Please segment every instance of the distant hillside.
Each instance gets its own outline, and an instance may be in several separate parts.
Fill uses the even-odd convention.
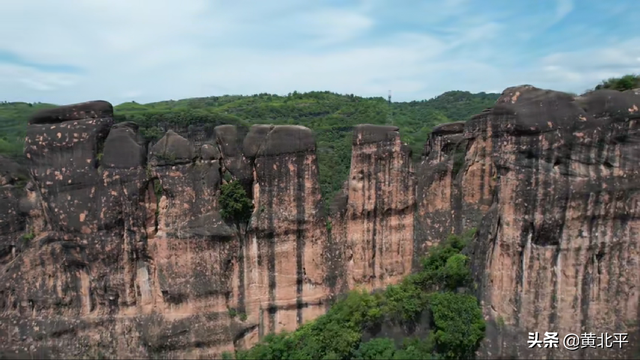
[[[362,123],[381,124],[392,124],[399,127],[403,140],[413,148],[415,159],[420,155],[428,135],[434,126],[448,122],[465,120],[494,104],[500,94],[474,93],[452,90],[430,100],[388,103],[385,98],[364,98],[352,95],[341,95],[329,92],[292,93],[287,96],[264,94],[249,96],[226,96],[164,101],[146,104],[131,102],[121,104],[115,107],[116,121],[133,121],[141,125],[143,134],[152,141],[162,136],[162,131],[156,126],[161,123],[178,125],[205,124],[217,125],[224,124],[250,125],[255,124],[296,124],[310,127],[316,135],[322,192],[326,199],[330,199],[346,179],[350,167],[351,130],[354,125]],[[41,108],[54,106],[49,104],[0,103],[0,154],[17,158],[21,157],[27,119],[35,111]]]

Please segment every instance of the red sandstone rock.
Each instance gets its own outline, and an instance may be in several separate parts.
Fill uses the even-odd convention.
[[[250,130],[227,126],[170,131],[147,152],[134,123],[113,124],[111,105],[102,101],[72,105],[37,114],[30,123],[25,149],[32,181],[23,189],[17,185],[16,166],[3,165],[0,174],[0,340],[0,354],[36,357],[112,356],[117,357],[214,357],[226,350],[251,345],[270,331],[291,330],[325,312],[326,300],[353,287],[380,288],[404,278],[428,248],[450,234],[478,226],[478,233],[469,251],[489,328],[480,355],[488,358],[515,355],[521,358],[571,358],[624,356],[626,352],[528,350],[527,332],[629,332],[635,342],[636,325],[627,321],[638,316],[638,172],[640,139],[638,135],[638,93],[602,90],[580,97],[524,86],[506,89],[496,105],[465,123],[445,124],[433,130],[415,174],[408,147],[401,143],[396,127],[365,125],[355,127],[350,175],[342,193],[336,198],[329,223],[322,213],[315,145],[310,129],[299,126],[253,126]],[[240,228],[221,220],[217,198],[225,175],[241,181],[254,201],[254,213],[248,228]],[[25,231],[36,237],[20,246],[18,240]]]

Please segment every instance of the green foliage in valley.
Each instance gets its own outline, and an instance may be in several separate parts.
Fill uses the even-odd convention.
[[[640,76],[633,74],[629,74],[618,78],[611,78],[603,81],[595,87],[595,90],[604,89],[608,89],[621,91],[630,90],[636,88],[640,88]]]
[[[236,224],[247,224],[250,220],[253,209],[253,204],[246,193],[240,182],[236,181],[232,181],[222,185],[219,199],[220,209],[221,207],[220,213],[223,219],[234,222]]]
[[[499,94],[472,93],[460,91],[451,91],[429,100],[408,102],[389,102],[383,98],[365,98],[352,95],[341,95],[329,92],[292,93],[285,96],[262,94],[250,96],[224,96],[165,101],[147,104],[128,102],[115,107],[115,121],[133,121],[139,124],[141,133],[151,142],[163,136],[162,126],[185,129],[192,125],[205,125],[205,131],[212,131],[216,125],[231,124],[248,127],[254,124],[293,124],[306,126],[313,130],[316,138],[320,177],[319,181],[324,199],[329,201],[341,187],[348,176],[353,126],[359,124],[392,124],[398,126],[403,140],[410,145],[416,158],[420,155],[429,133],[437,125],[448,122],[466,120],[494,103]],[[0,105],[0,154],[20,157],[22,152],[27,120],[34,110],[53,105],[42,104],[6,103]]]
[[[477,299],[463,290],[472,284],[466,256],[460,253],[473,234],[472,230],[461,237],[453,235],[440,245],[434,247],[423,261],[421,271],[406,277],[400,284],[388,286],[384,292],[371,293],[354,290],[335,303],[325,315],[303,325],[294,332],[266,335],[262,341],[250,349],[236,352],[236,359],[438,359],[468,359],[474,357],[474,353],[484,336],[485,323]],[[407,336],[401,341],[379,336],[364,336],[372,333],[383,324],[394,324],[399,328],[406,329],[421,323],[430,329],[426,336]]]

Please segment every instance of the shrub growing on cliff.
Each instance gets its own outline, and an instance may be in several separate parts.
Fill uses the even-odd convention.
[[[249,199],[242,185],[237,180],[221,185],[221,194],[219,200],[221,211],[221,216],[226,220],[231,221],[237,224],[247,224],[250,220],[253,209],[253,205],[251,199]]]

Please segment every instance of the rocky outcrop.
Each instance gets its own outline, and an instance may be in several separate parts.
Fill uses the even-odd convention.
[[[421,168],[425,190],[418,190],[419,212],[426,240],[437,239],[440,234],[478,226],[478,232],[470,254],[473,260],[479,286],[478,292],[490,325],[481,353],[483,357],[550,358],[607,358],[628,356],[635,348],[568,351],[563,349],[527,348],[528,332],[558,332],[561,340],[567,333],[630,333],[629,344],[636,338],[638,267],[637,239],[638,235],[638,126],[640,94],[636,92],[598,91],[576,98],[567,94],[523,86],[507,89],[494,107],[470,119],[461,130],[459,125],[446,126],[456,131],[436,129],[428,145]],[[467,145],[463,161],[456,176],[456,156],[446,156],[452,142]],[[438,222],[445,226],[444,232],[433,224]],[[437,189],[444,193],[437,197]]]
[[[200,139],[200,146],[171,130],[148,150],[134,123],[113,123],[112,115],[105,102],[91,102],[36,113],[29,126],[25,153],[30,163],[32,197],[23,186],[16,192],[20,169],[3,165],[1,193],[8,194],[0,209],[2,231],[2,320],[0,324],[1,351],[13,356],[38,357],[218,357],[222,351],[250,345],[268,332],[295,329],[298,325],[323,313],[330,290],[324,284],[325,268],[326,222],[321,212],[314,139],[309,129],[297,126],[255,126],[246,137],[230,126],[217,127],[210,138]],[[218,204],[220,185],[231,179],[241,180],[254,200],[254,216],[247,228],[223,221]],[[38,208],[43,225],[26,246],[17,245]],[[30,197],[41,202],[32,205]]]
[[[401,142],[396,126],[356,125],[349,178],[333,203],[330,217],[323,215],[314,138],[310,130],[300,126],[255,125],[249,129],[227,125],[168,130],[160,140],[148,147],[134,123],[114,123],[111,104],[93,101],[39,112],[30,122],[25,147],[29,170],[0,157],[0,355],[32,357],[116,357],[215,358],[223,351],[251,345],[268,333],[291,330],[323,313],[331,297],[352,288],[377,289],[396,282],[411,272],[428,248],[451,234],[478,227],[473,243],[468,249],[489,329],[479,355],[486,357],[550,358],[623,357],[634,349],[570,351],[527,347],[528,332],[585,333],[630,333],[629,345],[636,340],[638,309],[638,216],[639,92],[599,90],[580,97],[524,86],[507,89],[493,107],[467,121],[441,125],[433,130],[419,164],[412,164],[410,148]],[[232,180],[240,181],[255,205],[248,225],[223,220],[219,200],[221,186]]]
[[[325,222],[321,209],[321,195],[318,180],[318,169],[313,135],[309,129],[301,126],[253,126],[244,141],[243,152],[253,169],[253,192],[255,211],[247,236],[242,245],[243,263],[241,267],[245,291],[242,297],[249,314],[257,314],[260,334],[285,330],[292,331],[304,321],[315,318],[326,310],[322,304],[330,293],[324,283],[325,267],[324,249],[327,238]]]
[[[343,281],[347,288],[362,287],[369,289],[379,288],[398,281],[411,271],[413,254],[413,231],[415,204],[413,167],[410,148],[401,142],[397,127],[389,126],[357,125],[354,130],[350,176],[343,194],[337,199],[334,220],[332,225],[334,241],[341,246]]]
[[[494,200],[479,229],[475,258],[487,315],[502,322],[521,339],[530,331],[552,331],[560,334],[590,332],[599,333],[631,333],[629,344],[633,343],[637,326],[629,321],[637,319],[639,272],[637,241],[640,229],[638,180],[640,140],[638,129],[640,93],[633,91],[622,92],[601,90],[576,98],[566,94],[526,86],[507,89],[492,110],[475,117],[467,125],[467,134],[477,142],[470,155],[482,152],[493,154],[493,164],[498,174]],[[608,349],[588,349],[572,352],[562,350],[528,349],[525,342],[509,346],[521,357],[628,357],[631,345],[624,351]],[[501,350],[490,340],[486,348],[489,357]]]
[[[462,209],[462,194],[460,188],[465,160],[468,141],[463,136],[465,122],[458,122],[438,126],[434,128],[426,144],[421,161],[417,166],[416,177],[416,207],[414,244],[415,250],[414,260],[416,264],[420,257],[426,254],[427,249],[452,233],[460,233],[464,227],[461,218],[464,213]]]

